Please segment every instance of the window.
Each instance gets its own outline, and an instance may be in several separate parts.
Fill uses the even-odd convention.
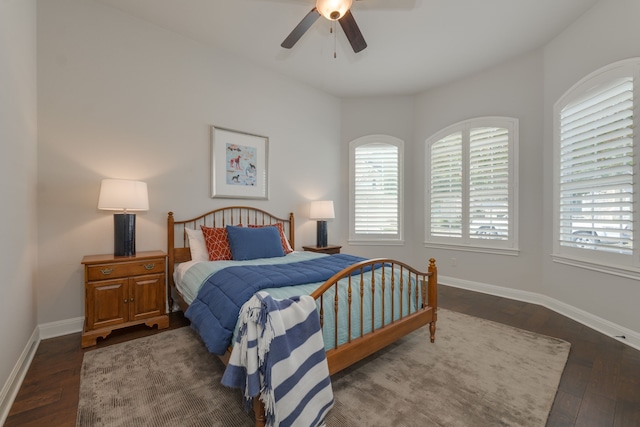
[[[350,243],[361,244],[374,243],[401,244],[403,237],[402,231],[403,165],[403,141],[394,137],[383,135],[372,135],[359,138],[350,143]]]
[[[499,117],[484,117],[461,122],[447,128],[426,140],[426,246],[454,247],[460,249],[491,248],[500,253],[508,253],[516,250],[517,195],[515,191],[517,174],[516,161],[518,123],[516,119]]]
[[[572,88],[556,103],[554,111],[555,179],[555,255],[559,258],[590,261],[588,262],[624,268],[638,269],[638,249],[634,242],[634,194],[638,184],[636,168],[633,159],[638,146],[634,132],[634,99],[638,89],[636,83],[640,69],[640,58],[615,63],[588,76]]]

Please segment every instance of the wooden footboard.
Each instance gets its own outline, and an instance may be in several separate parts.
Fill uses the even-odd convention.
[[[325,336],[330,333],[334,338],[333,348],[326,351],[330,374],[334,374],[385,347],[411,332],[425,325],[430,324],[430,340],[434,343],[437,317],[437,270],[435,259],[431,258],[427,272],[420,272],[401,262],[389,259],[373,259],[358,263],[336,274],[311,295],[318,301],[321,325]],[[334,330],[330,332],[325,330],[324,319],[326,310],[332,310],[334,318],[333,325]],[[338,325],[347,323],[346,342],[342,343],[338,342]],[[366,326],[362,315],[367,307],[373,313]],[[332,290],[332,304],[328,304],[324,294]],[[365,276],[365,271],[378,268],[379,273]],[[340,301],[346,295],[346,304],[342,304],[342,312]],[[355,313],[360,313],[359,318],[355,318]]]
[[[381,258],[360,262],[336,274],[310,295],[318,301],[323,336],[327,334],[324,318],[327,310],[333,310],[334,320],[332,334],[335,338],[334,347],[326,351],[329,373],[332,375],[369,356],[417,329],[428,324],[431,343],[435,341],[437,314],[437,269],[435,259],[430,258],[427,272],[420,272],[402,262]],[[265,413],[263,403],[256,396],[253,406],[256,427],[263,427],[265,423]],[[345,316],[348,324],[347,341],[343,343],[338,343],[338,320]],[[379,318],[372,315],[370,328],[366,328],[361,314],[354,317],[354,312],[364,313],[365,300],[370,305],[371,313],[381,314]],[[340,297],[346,295],[347,309],[341,312]],[[366,271],[382,267],[381,274],[364,275]],[[333,293],[329,299],[324,295],[328,292]],[[385,319],[385,313],[391,314]],[[371,293],[367,299],[366,292]],[[396,305],[400,311],[396,312]]]

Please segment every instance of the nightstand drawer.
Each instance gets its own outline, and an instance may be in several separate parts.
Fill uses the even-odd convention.
[[[327,254],[339,254],[341,249],[341,246],[335,245],[328,245],[324,247],[314,246],[303,246],[304,251],[308,251]]]
[[[165,263],[163,258],[151,259],[141,261],[117,263],[92,265],[87,267],[87,280],[89,281],[102,280],[114,278],[119,278],[146,274],[159,273],[163,273],[165,270]]]

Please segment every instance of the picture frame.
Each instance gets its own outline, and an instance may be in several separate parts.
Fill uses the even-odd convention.
[[[268,137],[215,126],[211,126],[211,198],[268,199]]]

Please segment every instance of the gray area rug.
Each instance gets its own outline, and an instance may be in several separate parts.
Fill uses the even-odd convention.
[[[570,343],[461,314],[440,309],[435,344],[429,342],[427,328],[422,328],[372,356],[332,377],[335,404],[326,421],[328,426],[545,426],[569,352]],[[216,356],[210,355],[191,328],[181,328],[85,353],[82,367],[77,426],[252,426],[253,417],[243,411],[240,391],[226,388],[219,383],[225,367]]]

